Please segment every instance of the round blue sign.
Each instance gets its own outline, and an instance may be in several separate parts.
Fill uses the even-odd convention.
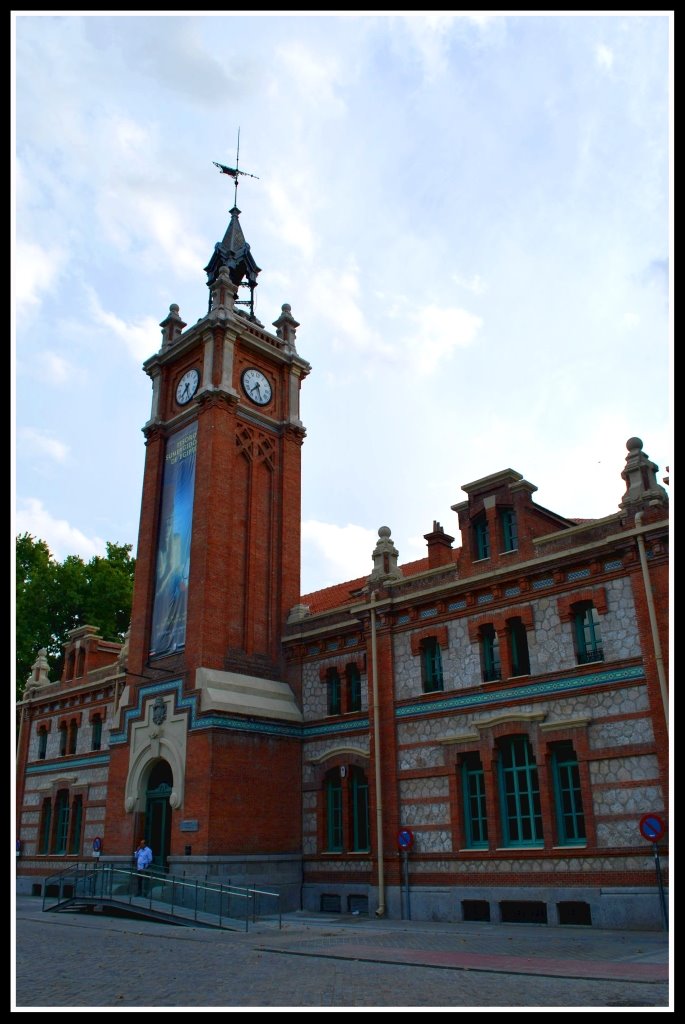
[[[658,815],[654,813],[649,813],[642,816],[639,823],[639,828],[642,835],[646,840],[653,842],[658,842],[663,836],[665,832],[665,824],[662,818]]]
[[[92,844],[93,852],[97,853],[100,852],[102,845],[102,841],[100,837],[95,837]]]
[[[403,829],[398,832],[397,841],[398,845],[401,850],[405,850],[410,849],[413,844],[414,838],[413,832],[409,829]]]

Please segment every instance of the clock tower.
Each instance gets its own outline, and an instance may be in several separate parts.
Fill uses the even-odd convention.
[[[269,331],[254,315],[254,293],[259,273],[234,205],[223,240],[217,244],[207,266],[209,309],[190,329],[173,303],[161,324],[161,348],[143,364],[152,381],[152,409],[145,427],[146,454],[126,687],[111,735],[111,782],[107,808],[108,836],[116,836],[123,852],[145,834],[159,865],[174,871],[228,874],[236,883],[245,860],[300,855],[300,698],[286,681],[281,639],[286,619],[300,597],[300,455],[305,432],[299,413],[300,384],[311,368],[295,349],[297,323],[286,303]],[[249,289],[249,300],[240,300],[241,288]]]

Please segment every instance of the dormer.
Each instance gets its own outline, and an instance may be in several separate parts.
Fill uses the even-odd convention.
[[[461,486],[468,496],[468,501],[455,504],[451,508],[457,513],[462,539],[459,567],[461,576],[470,572],[486,572],[534,556],[532,541],[534,537],[574,526],[572,522],[534,503],[531,496],[538,488],[519,473],[509,468]]]
[[[99,635],[99,628],[91,625],[83,625],[69,632],[69,638],[64,647],[64,665],[61,682],[70,686],[86,681],[87,674],[93,670],[116,664],[122,645],[116,642],[103,640]]]

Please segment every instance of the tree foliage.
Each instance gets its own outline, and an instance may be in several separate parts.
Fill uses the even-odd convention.
[[[55,560],[45,542],[26,533],[16,537],[16,683],[18,696],[22,693],[39,649],[45,648],[50,665],[50,679],[59,679],[63,663],[63,646],[67,640],[69,631],[85,624],[97,626],[103,639],[121,642],[129,625],[132,599],[135,559],[131,557],[132,545],[106,544],[106,556],[95,556],[87,562],[71,554],[61,563]]]

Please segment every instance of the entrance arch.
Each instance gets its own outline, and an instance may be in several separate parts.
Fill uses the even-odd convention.
[[[158,761],[150,772],[147,783],[145,810],[146,838],[153,852],[153,863],[157,868],[166,871],[170,849],[172,810],[170,803],[173,785],[173,773],[167,761]]]

